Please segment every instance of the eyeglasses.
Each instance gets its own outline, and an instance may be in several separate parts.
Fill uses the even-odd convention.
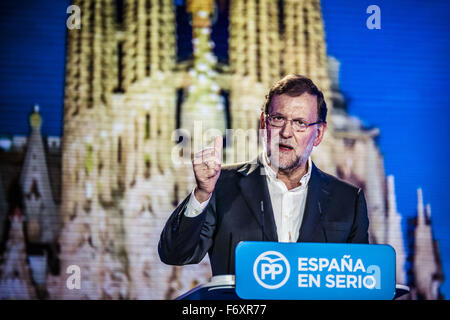
[[[272,115],[266,114],[268,121],[269,124],[274,127],[281,128],[285,126],[287,121],[290,121],[292,127],[295,132],[304,132],[310,126],[322,123],[326,123],[323,121],[319,121],[312,123],[305,123],[304,121],[291,119],[289,120],[281,116],[277,115]]]

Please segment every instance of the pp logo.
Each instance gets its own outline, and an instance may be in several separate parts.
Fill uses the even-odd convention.
[[[253,268],[253,273],[256,280],[261,286],[267,289],[275,289],[279,288],[285,284],[289,278],[290,272],[290,266],[288,261],[281,253],[274,251],[266,251],[258,256],[254,263]]]

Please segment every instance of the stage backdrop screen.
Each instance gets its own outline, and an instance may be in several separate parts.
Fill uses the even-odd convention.
[[[396,251],[396,282],[412,288],[406,299],[444,299],[450,295],[450,287],[445,275],[450,273],[450,208],[447,194],[449,177],[449,112],[450,98],[448,1],[409,1],[291,0],[211,0],[207,1],[159,0],[79,0],[0,1],[0,299],[173,299],[211,278],[208,256],[196,265],[172,266],[161,263],[157,249],[161,230],[173,210],[189,195],[195,185],[190,155],[208,145],[216,134],[224,137],[223,164],[252,160],[262,149],[258,128],[262,105],[272,83],[292,72],[310,77],[324,93],[328,108],[328,128],[323,142],[313,151],[312,159],[319,168],[364,190],[368,206],[370,243],[391,245]]]

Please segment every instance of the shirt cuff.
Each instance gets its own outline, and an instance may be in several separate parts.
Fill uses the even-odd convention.
[[[201,203],[196,199],[194,194],[195,188],[194,189],[191,193],[191,195],[186,208],[184,215],[191,218],[195,217],[202,213],[204,209],[205,209],[209,202],[212,194],[210,196],[206,201]]]

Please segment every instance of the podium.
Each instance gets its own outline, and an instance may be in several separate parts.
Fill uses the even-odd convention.
[[[204,285],[200,285],[180,296],[174,300],[244,300],[239,297],[236,293],[235,286],[235,275],[219,275],[211,278],[211,281]],[[410,292],[410,288],[408,286],[400,284],[396,284],[395,296],[394,296],[393,300],[396,300],[404,296]]]
[[[222,275],[214,276],[209,283],[201,285],[180,296],[176,300],[243,300],[247,299],[258,300],[368,300],[377,299],[386,300],[397,299],[409,293],[409,287],[399,284],[395,284],[395,250],[389,245],[348,244],[255,242],[246,241],[240,243],[236,248],[236,275]]]
[[[236,295],[235,284],[235,275],[219,275],[211,278],[211,281],[204,285],[200,285],[175,299],[177,300],[243,300]]]

